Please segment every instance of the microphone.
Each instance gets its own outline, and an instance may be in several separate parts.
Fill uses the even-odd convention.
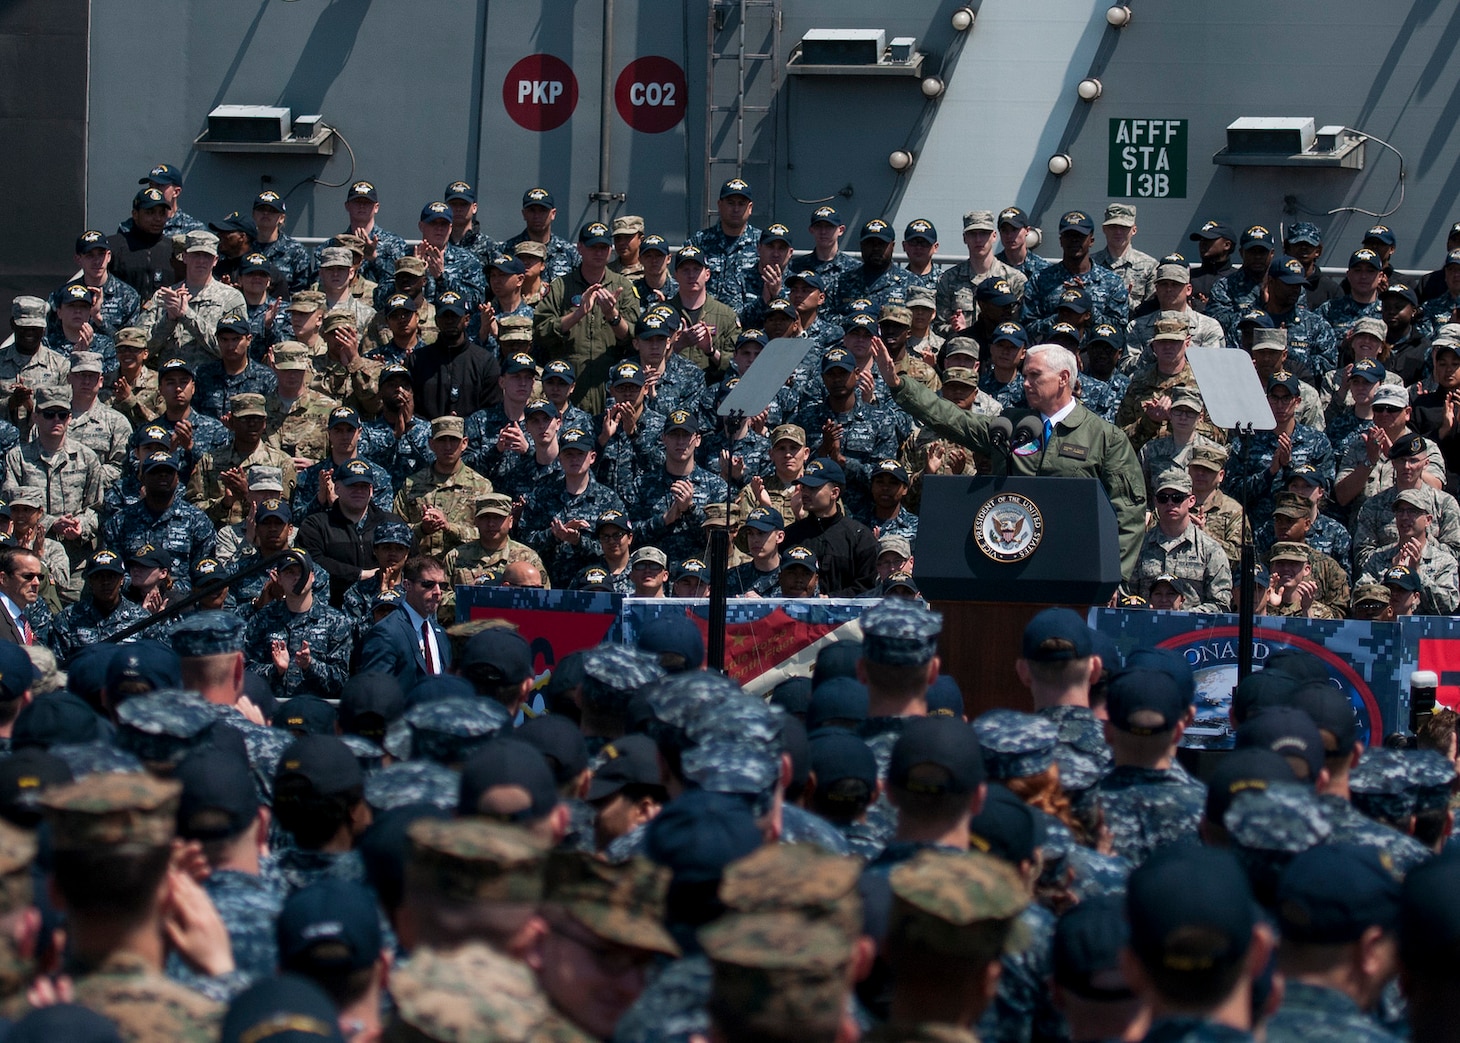
[[[1014,435],[1014,444],[1016,448],[1035,443],[1041,440],[1043,436],[1043,425],[1038,417],[1031,415],[1021,419],[1016,427]]]
[[[997,416],[990,422],[988,432],[992,448],[1004,454],[1006,462],[1006,475],[1012,475],[1013,458],[1011,442],[1013,435],[1013,425],[1009,418],[1002,416]]]

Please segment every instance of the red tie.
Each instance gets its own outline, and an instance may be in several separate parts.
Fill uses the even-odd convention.
[[[35,634],[31,625],[27,619],[24,619],[24,637],[26,645],[31,646],[35,644]]]
[[[433,675],[438,672],[432,651],[428,622],[423,621],[421,628],[424,656],[428,673]]]

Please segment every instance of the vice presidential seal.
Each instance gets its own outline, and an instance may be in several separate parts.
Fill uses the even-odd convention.
[[[1036,505],[1028,498],[1017,493],[1000,493],[988,500],[979,510],[973,524],[973,537],[980,551],[993,560],[1012,563],[1027,559],[1039,546],[1043,533],[1043,518]]]

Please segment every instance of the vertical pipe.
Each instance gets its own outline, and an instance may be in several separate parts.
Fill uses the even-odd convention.
[[[614,60],[613,53],[614,0],[603,0],[602,60],[601,79],[599,173],[597,198],[598,220],[606,222],[608,217],[608,206],[611,196],[611,123],[613,107],[613,86],[612,73]]]

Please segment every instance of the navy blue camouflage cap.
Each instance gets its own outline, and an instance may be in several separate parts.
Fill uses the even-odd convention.
[[[583,676],[582,689],[583,706],[592,713],[622,717],[631,699],[641,688],[666,674],[658,656],[629,646],[615,643],[604,643],[584,652],[582,659]]]
[[[542,377],[543,381],[552,380],[557,380],[570,385],[576,381],[576,374],[572,364],[565,360],[554,360],[546,365],[543,370]]]
[[[734,196],[741,196],[749,200],[753,200],[752,190],[748,182],[742,178],[737,176],[731,178],[724,182],[720,189],[718,199],[724,199]]]
[[[1051,959],[1054,981],[1059,987],[1085,999],[1100,1002],[1130,1000],[1134,995],[1120,968],[1120,953],[1129,940],[1129,930],[1121,897],[1116,895],[1097,895],[1083,900],[1060,916],[1055,926],[1051,950]]]
[[[186,753],[202,744],[217,718],[210,706],[195,694],[172,689],[127,698],[116,710],[118,746],[136,757],[153,770],[174,768]]]
[[[132,692],[182,688],[179,654],[175,642],[165,643],[149,639],[125,643],[119,647],[108,665],[105,681],[105,688],[113,705],[117,702],[117,694],[123,687]]]
[[[982,751],[990,777],[997,780],[1029,777],[1046,771],[1052,766],[1058,737],[1058,727],[1046,718],[1033,714],[1004,709],[994,709],[974,719],[972,727]]]
[[[1306,712],[1290,706],[1274,706],[1260,709],[1238,727],[1235,736],[1235,748],[1256,747],[1268,749],[1288,758],[1296,772],[1301,767],[1306,768],[1306,778],[1316,780],[1323,766],[1324,744],[1317,725]]]
[[[845,473],[840,464],[828,458],[817,458],[806,465],[801,476],[796,480],[801,484],[812,488],[816,488],[831,483],[844,487],[847,483]]]
[[[744,523],[747,527],[763,532],[771,532],[783,530],[785,526],[783,517],[777,509],[770,507],[757,507],[749,512]]]
[[[1006,342],[1013,344],[1018,347],[1026,347],[1029,341],[1028,333],[1021,324],[1014,322],[1001,323],[996,327],[991,338],[991,343]]]
[[[1094,223],[1091,217],[1082,211],[1075,210],[1067,212],[1061,216],[1058,225],[1058,234],[1062,236],[1068,232],[1076,232],[1086,235],[1093,235]]]
[[[331,1043],[345,1043],[338,1024],[339,1016],[334,1002],[326,992],[312,980],[293,974],[279,974],[259,981],[234,998],[222,1023],[220,1043]]]
[[[854,726],[867,718],[869,711],[869,693],[865,685],[851,677],[835,677],[824,682],[813,689],[806,713],[806,728],[810,731],[829,726],[834,722],[847,722],[836,727]]]
[[[1351,770],[1349,777],[1351,799],[1355,808],[1368,816],[1404,828],[1416,809],[1417,788],[1412,785],[1412,773],[1407,751],[1380,747],[1366,749],[1357,766]]]
[[[1024,659],[1040,662],[1055,662],[1089,658],[1093,654],[1092,631],[1081,616],[1068,608],[1049,608],[1039,612],[1026,624],[1021,641],[1021,654]]]
[[[785,224],[779,223],[773,223],[761,232],[759,242],[763,244],[777,242],[784,243],[788,246],[792,244],[791,232]]]
[[[615,364],[611,369],[608,383],[610,387],[627,384],[642,388],[645,382],[645,378],[642,367],[637,361],[630,360]]]
[[[1172,844],[1158,849],[1130,875],[1126,896],[1126,919],[1130,933],[1130,947],[1146,967],[1201,981],[1237,963],[1248,953],[1257,916],[1253,893],[1241,865],[1229,851],[1190,844]]]
[[[1272,232],[1264,225],[1254,225],[1249,227],[1242,233],[1238,243],[1240,253],[1252,248],[1260,248],[1272,252],[1276,250],[1276,242]]]
[[[888,772],[888,783],[913,793],[973,793],[989,777],[977,735],[960,720],[943,717],[910,718],[893,746]]]
[[[938,235],[935,227],[931,221],[923,218],[917,218],[909,222],[905,227],[903,235],[903,240],[912,240],[916,239],[931,243],[938,243]]]
[[[414,545],[413,535],[409,525],[404,522],[394,521],[388,521],[377,524],[372,536],[372,545],[377,546],[385,544],[403,546],[409,548]]]
[[[863,633],[863,657],[870,662],[894,666],[913,666],[929,662],[936,655],[938,640],[942,632],[943,616],[922,603],[904,598],[885,598],[862,613],[858,621]]]
[[[1282,873],[1295,856],[1327,841],[1333,829],[1310,784],[1292,783],[1271,783],[1266,788],[1246,790],[1235,794],[1222,820],[1234,854],[1243,866],[1259,902],[1270,908],[1275,904],[1277,885]]]
[[[896,237],[892,226],[886,221],[880,218],[873,218],[864,223],[859,234],[859,241],[874,240],[890,243],[895,241]]]
[[[1169,732],[1185,717],[1187,704],[1175,681],[1165,673],[1149,669],[1127,669],[1115,675],[1108,683],[1106,699],[1108,719],[1115,728],[1133,735],[1148,736]]]
[[[371,966],[380,957],[383,940],[374,892],[363,883],[352,880],[325,877],[299,889],[284,902],[275,923],[280,969],[315,979],[326,976],[345,974]],[[271,1035],[256,1038],[272,1039]]]
[[[394,756],[429,760],[446,765],[460,763],[510,727],[510,719],[502,705],[494,700],[478,698],[473,696],[452,696],[412,706],[387,733],[384,743],[386,750]]]
[[[335,735],[338,717],[335,707],[325,699],[309,694],[300,694],[279,705],[270,722],[273,727],[299,735]]]
[[[1349,843],[1334,843],[1314,847],[1295,856],[1281,875],[1276,892],[1278,924],[1285,940],[1318,945],[1341,945],[1356,941],[1372,926],[1389,933],[1398,928],[1403,885],[1387,855],[1372,847]]]
[[[538,747],[519,738],[499,736],[477,749],[462,766],[457,812],[461,816],[488,816],[518,825],[539,820],[553,811],[559,801],[554,775],[546,757]],[[493,811],[482,803],[499,786],[525,791],[530,801],[526,807],[506,813]]]
[[[1362,241],[1366,243],[1372,241],[1391,247],[1396,245],[1396,235],[1390,227],[1382,224],[1378,224],[1366,230]]]
[[[1039,824],[1034,810],[1004,785],[989,785],[982,810],[969,821],[969,838],[972,849],[1015,866],[1032,859],[1039,842]]]
[[[240,652],[243,648],[245,632],[244,621],[235,613],[219,610],[208,610],[184,616],[176,625],[169,636],[170,642],[178,657],[195,657]]]
[[[825,282],[818,273],[808,270],[801,270],[787,274],[784,278],[784,283],[788,286],[798,282],[816,290],[824,293],[826,289]]]
[[[1295,223],[1288,228],[1283,238],[1285,244],[1297,244],[1301,243],[1320,247],[1322,243],[1322,233],[1314,223],[1304,221]]]
[[[188,753],[178,765],[174,777],[182,786],[178,809],[177,835],[186,840],[211,841],[235,837],[257,821],[260,801],[246,754],[217,748],[209,744]]]
[[[1454,765],[1449,759],[1437,751],[1429,749],[1406,750],[1411,787],[1415,795],[1417,813],[1442,810],[1448,807],[1451,793],[1456,777]]]

